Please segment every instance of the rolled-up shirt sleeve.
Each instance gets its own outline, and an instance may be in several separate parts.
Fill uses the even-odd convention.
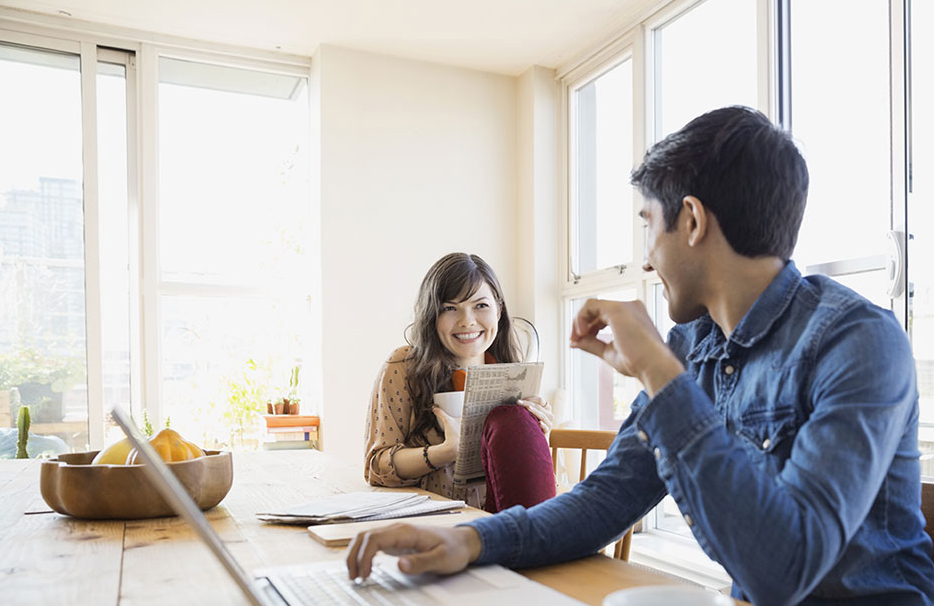
[[[419,485],[420,478],[404,479],[399,477],[393,462],[395,452],[406,447],[404,441],[409,432],[412,415],[412,403],[405,384],[406,360],[409,348],[403,347],[394,351],[387,361],[382,365],[373,387],[366,427],[364,476],[370,485],[392,487]]]

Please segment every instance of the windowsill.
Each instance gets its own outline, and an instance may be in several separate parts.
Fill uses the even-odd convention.
[[[707,557],[699,547],[675,538],[668,538],[657,532],[644,532],[633,535],[630,559],[633,563],[649,567],[716,591],[727,594],[729,593],[732,581],[724,569]]]

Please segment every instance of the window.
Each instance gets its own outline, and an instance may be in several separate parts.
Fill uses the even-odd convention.
[[[852,4],[843,0],[751,2],[740,0],[674,1],[641,25],[628,52],[633,61],[632,89],[648,91],[644,112],[636,102],[632,112],[635,162],[643,155],[638,144],[640,129],[646,133],[645,148],[705,111],[732,103],[772,109],[773,118],[791,131],[812,170],[809,202],[793,259],[804,273],[826,273],[897,315],[907,329],[915,355],[920,396],[920,448],[923,475],[934,479],[934,296],[926,260],[934,256],[929,207],[934,193],[934,122],[924,109],[934,104],[934,47],[925,33],[934,25],[934,9],[929,2]],[[634,557],[645,556],[655,565],[671,564],[675,571],[715,587],[722,576],[713,563],[684,551],[693,539],[670,497],[645,518],[643,537],[634,541]],[[651,274],[592,272],[578,261],[586,256],[571,245],[569,266],[583,269],[570,276],[562,291],[566,324],[586,297],[635,297],[643,300],[663,335],[671,326],[657,279]],[[595,428],[619,422],[622,410],[612,402],[629,388],[570,350],[565,355],[565,384],[573,396],[577,421]],[[600,153],[600,148],[580,145],[571,131],[568,150],[569,208],[585,204],[574,181],[585,162],[599,166],[587,153]],[[566,78],[570,128],[580,112],[571,93],[585,89],[572,78]],[[849,38],[828,46],[826,34],[845,14]],[[638,225],[622,224],[619,239],[630,239],[637,250],[642,237]],[[571,235],[588,233],[588,226],[569,221]],[[580,222],[600,220],[579,211],[573,218]],[[627,197],[616,200],[626,210],[633,204]]]
[[[841,0],[816,3],[797,1],[790,2],[790,106],[786,120],[807,161],[810,174],[808,202],[793,259],[803,273],[826,273],[861,293],[880,306],[890,307],[885,268],[888,230],[892,230],[892,194],[890,129],[888,7],[886,3],[867,3],[855,11],[850,3]],[[825,32],[846,12],[848,38],[828,46]],[[846,213],[846,229],[839,229],[841,213]],[[855,139],[859,144],[840,145]],[[833,229],[834,238],[826,236]]]
[[[934,116],[924,109],[934,106],[934,42],[927,33],[934,27],[934,5],[929,2],[914,0],[910,4],[910,55],[909,142],[909,171],[907,204],[908,244],[908,258],[919,261],[908,265],[908,328],[916,360],[920,398],[920,430],[922,474],[929,479],[934,479],[934,284],[928,264],[934,257],[934,213],[931,208],[931,202],[934,198]]]
[[[567,330],[584,301],[591,297],[616,300],[642,300],[663,336],[672,327],[659,278],[642,270],[643,224],[635,215],[641,203],[629,184],[629,173],[646,148],[699,114],[728,104],[759,106],[759,92],[767,75],[758,71],[762,34],[758,25],[758,3],[743,0],[710,0],[674,3],[645,24],[644,47],[623,36],[616,55],[578,77],[573,69],[567,78],[569,274],[562,292]],[[631,403],[642,388],[637,380],[619,375],[600,360],[570,348],[564,354],[566,388],[571,395],[575,423],[582,428],[617,429],[629,413]],[[675,552],[662,550],[657,557],[685,568],[702,571],[697,580],[719,588],[729,583],[724,570],[701,553],[673,500],[668,497],[644,519],[641,533],[677,544]],[[645,107],[633,92],[648,89]]]
[[[706,0],[655,25],[650,33],[653,58],[650,68],[654,74],[654,141],[660,140],[702,113],[723,106],[736,104],[757,107],[757,46],[756,3],[745,0]]]
[[[0,30],[0,77],[6,93],[0,101],[0,320],[0,428],[11,432],[20,403],[31,406],[33,431],[50,453],[101,447],[121,434],[104,416],[115,405],[129,406],[141,426],[145,415],[156,430],[167,422],[204,446],[257,446],[256,412],[264,412],[267,399],[289,395],[292,369],[308,358],[310,343],[310,234],[308,66],[174,48],[171,52],[141,42],[70,40],[66,30],[54,39],[33,35],[41,29],[18,24],[25,31]],[[139,52],[153,59],[139,75],[135,59]]]
[[[588,81],[573,92],[572,126],[575,140],[575,174],[574,185],[576,205],[575,219],[576,229],[574,260],[572,272],[576,275],[631,263],[633,258],[632,242],[618,236],[632,231],[632,189],[629,184],[627,168],[632,168],[632,59],[626,58],[600,75]]]
[[[84,218],[80,57],[76,54],[0,43],[0,77],[6,94],[0,95],[0,132],[4,132],[0,153],[0,427],[13,427],[20,404],[29,406],[35,433],[55,437],[49,441],[67,448],[83,448],[88,442],[86,375],[86,339]]]
[[[307,78],[294,75],[269,73],[164,57],[159,62],[159,231],[161,374],[160,418],[201,444],[258,445],[257,412],[265,413],[265,400],[287,394],[291,368],[301,363],[309,346],[308,318],[311,289],[307,238],[311,219],[307,165],[309,122]]]

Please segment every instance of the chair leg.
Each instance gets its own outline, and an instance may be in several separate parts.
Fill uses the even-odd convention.
[[[628,561],[630,556],[633,529],[630,527],[620,540],[616,543],[614,551],[614,558],[624,561]]]

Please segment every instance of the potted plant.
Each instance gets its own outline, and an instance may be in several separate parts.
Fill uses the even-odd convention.
[[[35,349],[25,348],[0,355],[0,391],[12,392],[15,388],[23,405],[29,405],[32,412],[32,420],[36,422],[60,422],[64,416],[63,403],[63,394],[87,379],[83,360],[77,357],[47,357]],[[10,397],[10,413],[11,417],[18,413],[18,403],[14,403]]]
[[[274,402],[267,402],[267,414],[283,414],[298,415],[300,408],[300,398],[297,396],[299,371],[300,366],[293,366],[290,377],[290,385],[288,395],[281,397]]]
[[[233,436],[237,435],[242,446],[245,442],[245,435],[255,430],[255,425],[263,411],[268,379],[268,370],[251,359],[246,362],[246,368],[241,372],[235,372],[225,377],[224,402],[222,416],[231,431],[231,443],[234,443]]]

